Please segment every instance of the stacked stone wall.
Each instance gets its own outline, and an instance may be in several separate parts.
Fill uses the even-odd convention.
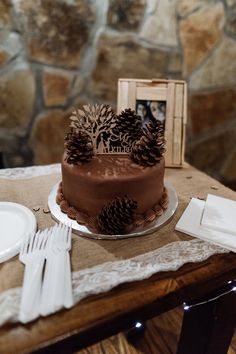
[[[63,149],[63,138],[68,122],[69,113],[73,108],[89,102],[108,103],[116,110],[118,78],[158,78],[185,79],[188,84],[188,120],[186,146],[186,160],[201,170],[230,185],[236,181],[236,2],[232,0],[57,0],[0,0],[0,161],[6,167],[10,167],[59,162]]]

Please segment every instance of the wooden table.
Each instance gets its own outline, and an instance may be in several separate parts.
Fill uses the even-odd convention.
[[[185,312],[178,350],[178,354],[226,354],[236,322],[236,292],[227,292],[233,286],[227,282],[236,279],[236,255],[232,253],[226,253],[212,256],[202,263],[186,264],[176,271],[159,273],[146,280],[124,284],[117,287],[107,293],[88,297],[70,310],[59,312],[44,319],[40,319],[27,325],[15,324],[4,325],[0,330],[0,353],[4,354],[11,353],[25,353],[35,351],[39,353],[71,353],[104,338],[134,326],[136,321],[144,321],[184,303],[192,304],[216,297],[216,300],[192,308]],[[217,296],[225,292],[228,294],[220,297]]]

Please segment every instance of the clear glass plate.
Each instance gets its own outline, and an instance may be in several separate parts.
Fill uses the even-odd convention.
[[[164,225],[174,214],[177,208],[178,204],[178,199],[177,194],[175,190],[171,184],[167,181],[165,181],[165,186],[167,190],[169,198],[169,204],[163,215],[158,218],[152,222],[145,225],[145,226],[137,228],[133,230],[129,233],[120,235],[109,235],[94,233],[87,228],[86,226],[78,224],[75,220],[70,219],[65,213],[61,212],[59,205],[56,202],[56,196],[59,182],[53,187],[49,195],[48,200],[48,206],[52,216],[56,221],[64,223],[70,223],[74,232],[79,235],[94,239],[108,239],[113,240],[127,238],[132,237],[136,237],[152,233]]]

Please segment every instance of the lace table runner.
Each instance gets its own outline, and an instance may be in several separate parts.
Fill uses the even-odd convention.
[[[224,253],[228,251],[216,245],[193,238],[175,231],[174,227],[186,206],[191,196],[198,196],[205,197],[210,191],[211,186],[218,182],[191,168],[187,167],[180,170],[166,169],[166,177],[176,188],[179,199],[179,206],[173,219],[161,229],[153,234],[137,238],[112,241],[90,240],[73,234],[72,261],[72,270],[74,304],[89,295],[105,292],[122,283],[145,279],[160,271],[175,271],[184,264],[190,262],[200,262],[215,254]],[[0,170],[0,190],[1,200],[19,202],[32,209],[37,204],[41,210],[36,214],[39,230],[55,224],[48,213],[44,213],[47,203],[47,197],[51,188],[60,178],[60,164]],[[23,267],[16,257],[0,265],[0,325],[10,321],[14,322],[18,321],[18,315],[23,271]],[[219,194],[227,197],[232,192],[220,184],[216,184]],[[191,187],[185,182],[191,177]]]
[[[184,264],[190,262],[200,262],[205,260],[212,255],[218,253],[225,253],[229,251],[215,245],[199,240],[194,240],[190,241],[177,241],[167,245],[155,251],[123,261],[107,262],[100,265],[72,273],[73,287],[74,305],[89,295],[102,293],[108,291],[118,285],[123,283],[145,279],[158,272],[163,271],[175,271]],[[0,325],[10,321],[17,322],[18,318],[21,291],[21,287],[17,287],[6,291],[0,294]]]
[[[11,180],[18,179],[26,179],[34,177],[42,176],[51,174],[56,173],[60,173],[61,171],[61,165],[59,164],[52,164],[50,165],[36,166],[32,166],[21,168],[12,168],[0,169],[0,179],[13,179]]]

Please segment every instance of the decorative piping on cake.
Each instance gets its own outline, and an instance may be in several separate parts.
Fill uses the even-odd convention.
[[[77,221],[79,224],[88,226],[93,230],[97,232],[97,217],[89,216],[86,212],[81,211],[74,207],[69,205],[63,194],[62,187],[62,183],[60,183],[58,189],[56,199],[57,204],[59,205],[62,212],[67,214],[68,217],[72,219]],[[169,203],[168,193],[166,188],[164,187],[163,193],[160,201],[156,204],[153,207],[143,214],[136,214],[134,222],[127,227],[127,232],[131,231],[134,228],[141,227],[148,223],[153,222],[156,218],[160,217],[167,208]]]

